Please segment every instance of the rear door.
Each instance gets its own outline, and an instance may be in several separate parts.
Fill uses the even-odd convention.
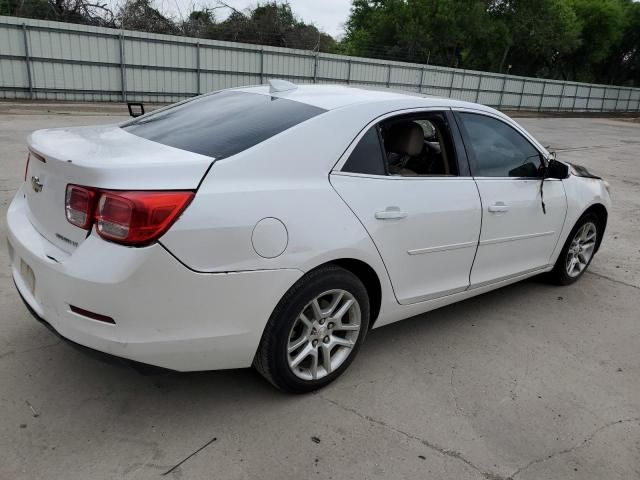
[[[477,187],[468,172],[468,167],[453,118],[449,112],[425,111],[413,114],[391,117],[368,127],[345,154],[347,161],[339,164],[330,177],[332,185],[364,225],[379,251],[386,266],[398,301],[403,304],[410,304],[462,291],[469,286],[469,276],[479,237],[481,221],[481,207]],[[384,138],[389,122],[415,122],[424,129],[425,151],[429,151],[432,165],[418,173],[421,167],[416,156],[403,164],[388,165],[393,152],[387,152],[389,140]]]
[[[499,281],[547,267],[563,226],[566,212],[566,198],[562,180],[546,179],[542,186],[542,170],[543,154],[523,133],[496,116],[473,112],[457,112],[472,171],[480,192],[483,206],[482,228],[478,250],[471,274],[471,287]]]

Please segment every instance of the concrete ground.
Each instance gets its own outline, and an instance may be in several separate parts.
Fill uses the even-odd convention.
[[[251,370],[187,374],[143,375],[125,365],[105,363],[72,349],[31,318],[14,291],[4,247],[0,254],[0,479],[144,479],[151,478],[218,479],[375,479],[623,479],[640,478],[640,124],[609,119],[526,119],[521,122],[537,137],[557,150],[560,158],[584,164],[611,181],[614,203],[606,238],[590,270],[576,285],[560,288],[534,279],[372,332],[353,365],[341,379],[318,393],[294,397],[277,392]],[[51,126],[93,124],[119,119],[114,116],[0,112],[0,237],[6,237],[5,211],[24,174],[25,137],[31,130]]]

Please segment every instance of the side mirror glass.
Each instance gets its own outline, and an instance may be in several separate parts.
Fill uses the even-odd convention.
[[[145,114],[144,106],[143,103],[139,102],[128,102],[127,105],[130,116],[134,118],[141,116]]]
[[[547,166],[545,176],[546,178],[559,179],[566,179],[569,175],[569,167],[565,164],[556,160],[553,158],[549,158]]]

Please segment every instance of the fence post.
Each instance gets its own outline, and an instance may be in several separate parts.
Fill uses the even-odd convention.
[[[316,52],[314,60],[314,70],[313,83],[317,83],[317,74],[318,68],[319,52]]]
[[[125,54],[124,45],[124,34],[122,31],[119,36],[120,54],[121,79],[121,93],[123,102],[127,102],[126,74]]]
[[[546,88],[547,83],[546,79],[543,83],[543,86],[542,91],[540,95],[540,99],[538,107],[538,111],[541,111],[544,99]]]
[[[263,84],[264,82],[264,48],[261,47],[260,50],[260,84]]]
[[[200,41],[196,42],[196,52],[197,56],[196,61],[197,89],[197,94],[200,95],[201,93],[201,69],[200,48]]]
[[[620,98],[621,93],[621,89],[622,88],[618,87],[617,92],[616,102],[613,111],[617,111],[618,109],[618,105]]]
[[[461,91],[461,96],[463,96],[465,92],[465,87],[466,71],[464,68],[462,71],[462,75],[460,91]]]
[[[452,98],[453,90],[453,86],[455,78],[456,72],[452,70],[450,71],[451,75],[451,81],[449,87],[449,98]]]
[[[575,84],[575,92],[573,98],[573,103],[571,111],[575,111],[577,98],[578,94],[579,85]]]
[[[483,76],[481,73],[479,76],[478,85],[476,90],[475,103],[478,103],[481,87]]]
[[[558,104],[557,110],[560,111],[562,107],[562,104],[564,96],[566,84],[566,82],[563,82],[560,96]]]
[[[390,88],[390,87],[392,68],[391,64],[389,64],[388,67],[388,71],[386,84],[386,88]]]
[[[521,110],[526,83],[526,79],[522,79],[522,86],[519,99],[517,111]]]
[[[351,80],[351,76],[352,62],[350,58],[348,61],[348,67],[347,80],[347,84],[350,84]]]
[[[502,106],[503,99],[505,88],[507,77],[505,76],[507,75],[503,76],[503,80],[501,88],[499,100],[498,105],[498,110],[500,110]]]
[[[590,103],[592,90],[592,86],[590,85],[589,87],[587,100],[586,105],[586,111],[589,112],[590,110]]]
[[[599,111],[604,112],[605,100],[606,102],[607,94],[607,87],[604,88],[604,89],[602,101],[601,110]]]
[[[422,68],[421,70],[419,88],[419,93],[422,93],[422,88],[424,80],[425,70],[425,68]]]
[[[27,27],[26,23],[23,23],[22,26],[24,43],[25,53],[25,58],[27,73],[28,84],[29,94],[30,99],[34,98],[33,84],[33,80],[32,76],[30,54],[29,41]]]

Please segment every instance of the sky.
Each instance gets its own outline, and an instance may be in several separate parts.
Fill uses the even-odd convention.
[[[293,12],[306,23],[313,23],[321,30],[335,37],[341,36],[344,32],[344,24],[349,14],[351,4],[351,0],[288,0]],[[161,11],[166,12],[170,15],[184,15],[194,8],[211,7],[218,5],[215,0],[156,0],[155,4]],[[225,0],[225,3],[241,11],[248,7],[255,7],[259,0]],[[216,9],[216,16],[220,21],[229,15],[229,9]]]

